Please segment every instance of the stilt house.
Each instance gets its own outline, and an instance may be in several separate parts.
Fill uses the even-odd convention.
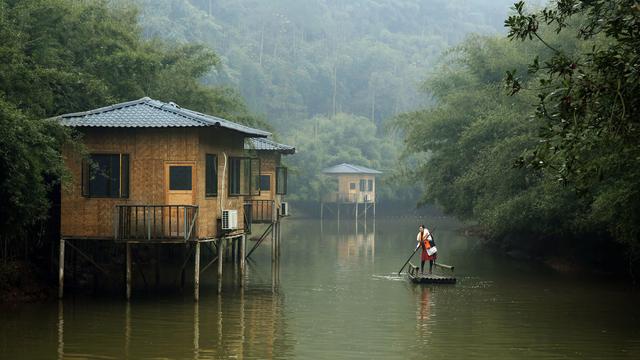
[[[282,155],[295,154],[295,148],[291,146],[278,143],[266,138],[248,138],[245,144],[245,149],[256,156],[260,162],[260,177],[259,184],[260,190],[259,195],[251,198],[251,207],[252,211],[251,222],[256,223],[266,223],[276,221],[280,217],[289,215],[289,211],[288,204],[282,200],[287,193],[287,168],[282,165]]]
[[[376,203],[376,186],[375,179],[376,175],[383,174],[379,171],[360,166],[343,163],[343,164],[336,165],[323,170],[323,174],[333,176],[337,178],[337,191],[326,194],[323,198],[323,202],[328,203]]]
[[[71,174],[71,182],[63,185],[61,197],[61,223],[59,296],[62,297],[64,284],[64,250],[66,241],[75,251],[80,251],[73,242],[91,240],[112,240],[126,244],[126,269],[127,299],[131,294],[131,245],[138,244],[188,243],[194,254],[194,296],[197,301],[199,295],[200,243],[215,244],[219,278],[222,273],[222,262],[225,257],[226,242],[230,243],[233,256],[239,260],[241,273],[244,269],[246,237],[251,221],[245,210],[250,209],[252,197],[261,197],[260,184],[261,178],[260,159],[245,149],[245,139],[250,138],[266,138],[271,133],[184,108],[172,103],[166,103],[145,97],[141,99],[84,112],[61,115],[56,118],[63,126],[74,128],[80,132],[88,153],[84,156],[70,149],[63,149],[63,155]],[[272,187],[284,186],[286,192],[286,170],[279,170],[279,155],[273,162],[263,161],[278,179]],[[87,256],[88,261],[101,268]]]
[[[271,133],[179,107],[175,104],[145,98],[85,112],[62,115],[57,117],[62,125],[75,128],[83,134],[83,141],[89,153],[89,161],[76,153],[65,151],[64,155],[74,183],[65,186],[61,199],[61,235],[70,238],[111,238],[125,241],[133,239],[167,241],[215,238],[223,233],[242,232],[244,228],[244,201],[259,194],[259,160],[247,156],[244,145],[246,137],[266,137]]]

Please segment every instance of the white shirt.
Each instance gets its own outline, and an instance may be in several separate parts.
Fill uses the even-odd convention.
[[[433,239],[428,229],[426,228],[424,228],[423,231],[424,234],[429,241],[432,241]],[[421,240],[421,234],[422,233],[418,232],[417,237],[417,242],[419,243]]]

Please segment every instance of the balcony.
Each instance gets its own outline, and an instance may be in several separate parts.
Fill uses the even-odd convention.
[[[250,200],[245,202],[245,214],[250,214],[250,217],[247,218],[247,222],[254,223],[271,223],[275,221],[277,217],[277,210],[274,200]]]
[[[198,206],[190,205],[116,205],[116,218],[114,224],[114,236],[116,241],[131,242],[185,242],[190,240],[194,240],[197,236],[197,228]]]

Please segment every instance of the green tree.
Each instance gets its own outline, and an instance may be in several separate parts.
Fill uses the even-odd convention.
[[[555,174],[560,181],[571,183],[580,193],[583,198],[593,198],[589,212],[593,218],[603,222],[612,235],[630,246],[633,260],[638,257],[640,229],[640,151],[638,113],[640,109],[640,59],[637,54],[640,47],[640,4],[633,0],[560,0],[536,13],[527,13],[524,2],[517,2],[514,7],[517,12],[506,20],[510,39],[529,40],[534,39],[545,46],[552,55],[546,60],[533,59],[529,71],[539,75],[538,102],[536,117],[540,129],[538,145],[523,157],[522,162],[533,167],[546,169]],[[557,33],[571,34],[577,42],[588,46],[587,50],[576,52],[568,51],[566,47],[549,43],[548,36],[541,29],[553,27]],[[515,94],[527,86],[511,71],[508,80]]]
[[[20,244],[20,240],[35,232],[42,236],[38,226],[46,218],[49,205],[49,192],[64,175],[64,164],[59,151],[64,146],[77,146],[74,135],[46,118],[65,113],[97,108],[112,103],[150,96],[166,101],[172,101],[198,111],[210,113],[246,124],[267,127],[262,119],[252,115],[237,92],[228,88],[203,85],[202,80],[220,61],[213,51],[202,45],[178,44],[169,45],[159,40],[143,39],[141,28],[138,24],[139,12],[135,7],[119,2],[100,0],[75,1],[71,0],[0,0],[0,117],[0,200],[0,239]]]

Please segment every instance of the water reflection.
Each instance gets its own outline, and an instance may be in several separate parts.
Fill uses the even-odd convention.
[[[326,221],[322,235],[318,221],[290,221],[284,226],[281,262],[272,262],[268,246],[256,252],[244,276],[244,287],[238,284],[231,269],[224,272],[224,291],[218,296],[215,273],[204,273],[200,303],[194,304],[190,290],[182,294],[139,294],[128,304],[118,296],[111,299],[68,297],[63,303],[31,304],[9,310],[0,310],[0,358],[53,358],[65,359],[108,358],[118,359],[159,358],[187,359],[237,358],[352,359],[464,359],[472,356],[487,359],[552,359],[565,358],[636,359],[640,353],[640,314],[637,294],[615,284],[594,283],[592,278],[582,279],[550,274],[516,261],[506,261],[475,249],[472,242],[446,224],[436,223],[443,260],[457,265],[458,285],[415,286],[396,274],[414,244],[415,220],[379,220],[376,234],[345,220],[338,232],[336,221]]]
[[[253,288],[239,287],[236,292],[218,296],[208,301],[193,302],[180,298],[169,302],[152,299],[112,306],[103,304],[86,305],[60,301],[58,305],[57,338],[57,359],[90,358],[175,358],[192,359],[243,358],[273,358],[277,356],[286,356],[292,352],[283,314],[283,297],[271,287],[260,287]]]

